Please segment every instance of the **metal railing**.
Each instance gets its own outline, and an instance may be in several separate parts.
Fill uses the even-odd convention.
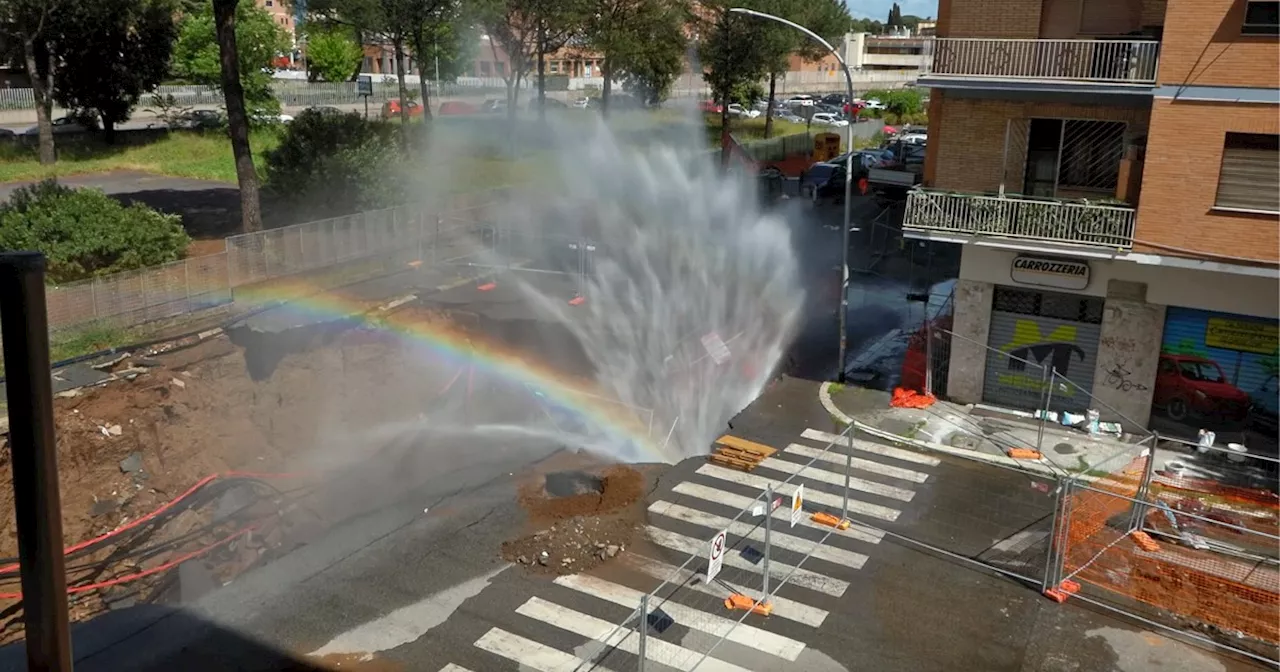
[[[1151,40],[1060,39],[939,38],[935,41],[931,76],[1021,80],[1042,80],[1155,86],[1160,43]]]
[[[616,672],[643,671],[647,669],[674,669],[692,672],[704,665],[714,667],[724,663],[712,656],[725,641],[740,641],[751,634],[739,626],[757,610],[769,608],[778,591],[792,582],[812,588],[825,577],[802,568],[811,557],[846,562],[851,553],[825,544],[832,535],[862,538],[879,533],[857,522],[842,530],[817,521],[824,518],[836,521],[848,521],[855,428],[851,425],[782,481],[768,486],[753,498],[739,497],[731,505],[744,505],[715,538],[722,539],[722,557],[744,558],[726,562],[708,578],[709,562],[700,549],[692,549],[688,560],[672,571],[655,590],[638,597],[637,609],[611,629],[579,649],[576,672],[587,672],[606,669]],[[805,496],[801,479],[810,477],[809,469],[821,470],[829,483],[832,470],[815,468],[815,464],[844,462],[844,493],[814,492],[812,498]],[[664,640],[660,635],[674,624],[715,637],[701,640],[707,644],[698,647],[695,638],[685,638],[678,644]],[[715,616],[731,603],[741,610],[741,616]],[[821,537],[801,536],[790,527],[802,527],[821,532]],[[670,510],[658,509],[658,514],[680,516],[677,504]],[[790,555],[787,565],[778,555]]]
[[[921,432],[928,440],[966,449],[973,460],[992,468],[983,480],[1000,500],[1012,499],[988,517],[979,509],[946,517],[965,521],[967,527],[1027,524],[1012,535],[993,534],[999,541],[980,553],[958,546],[965,535],[908,533],[913,542],[1023,580],[1059,602],[1073,596],[1153,625],[1269,663],[1280,659],[1280,504],[1275,485],[1279,459],[1173,439],[1149,430],[1046,364],[1017,357],[966,338],[928,321],[909,347],[903,382],[908,388],[945,399],[953,347],[963,345],[962,358],[980,350],[1010,360],[1034,410],[998,423],[927,406],[922,410]],[[1018,470],[1035,479],[1030,493],[1019,487],[999,487],[1001,474]],[[1188,622],[1211,637],[1187,632]]]
[[[1123,249],[1132,249],[1137,211],[1128,207],[1026,197],[1014,195],[998,196],[975,195],[922,189],[916,189],[908,195],[907,208],[903,228],[978,236],[991,236]]]

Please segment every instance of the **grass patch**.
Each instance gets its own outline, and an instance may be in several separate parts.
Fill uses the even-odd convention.
[[[762,116],[754,119],[729,119],[729,130],[739,142],[747,142],[764,139],[765,118]],[[805,133],[806,125],[774,119],[772,138]],[[708,114],[705,118],[708,143],[713,147],[718,147],[720,143],[721,125],[720,115]],[[819,132],[823,127],[814,129]]]
[[[846,385],[842,383],[834,382],[829,384],[828,388],[829,394],[833,395],[838,394],[842,392],[846,389]]]
[[[50,363],[56,363],[67,359],[133,343],[143,340],[145,336],[141,327],[126,328],[99,324],[63,330],[49,333]],[[4,371],[3,361],[0,360],[0,376]]]
[[[178,177],[235,182],[236,174],[229,140],[225,135],[215,132],[179,132],[169,133],[145,144],[112,146],[91,142],[66,143],[58,148],[58,162],[46,167],[38,162],[38,148],[11,144],[0,145],[0,181],[35,180],[52,177],[123,170],[135,170]],[[278,131],[273,129],[258,129],[251,133],[250,141],[256,163],[261,168],[263,155],[279,143]]]

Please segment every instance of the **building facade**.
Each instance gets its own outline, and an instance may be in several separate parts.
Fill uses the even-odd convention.
[[[1237,0],[941,0],[930,72],[918,84],[932,88],[925,186],[909,196],[903,225],[905,236],[962,245],[944,392],[953,400],[1026,409],[1099,410],[1104,418],[1174,432],[1206,427],[1275,436],[1278,313],[1280,309],[1280,82],[1277,2]],[[1072,382],[1047,388],[1042,378],[1049,367]]]

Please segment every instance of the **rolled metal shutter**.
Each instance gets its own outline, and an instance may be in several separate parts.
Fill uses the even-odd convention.
[[[1017,311],[993,310],[988,344],[994,352],[988,351],[982,399],[988,403],[1031,411],[1041,407],[1046,371],[1054,367],[1060,376],[1048,406],[1050,410],[1080,412],[1089,408],[1100,335],[1101,298],[1002,288],[997,287],[997,294],[1018,295],[1021,301],[996,301],[994,305],[1008,307],[1021,303]],[[1089,321],[1059,319],[1038,314],[1045,295],[1059,303],[1080,302],[1079,314],[1089,316]]]
[[[1253,398],[1255,405],[1263,401],[1261,396],[1274,394],[1274,384],[1268,384],[1268,379],[1275,375],[1278,344],[1274,338],[1278,321],[1242,315],[1171,306],[1167,309],[1161,353],[1201,357],[1218,363],[1226,380]],[[1238,340],[1240,349],[1212,347],[1205,342],[1211,319],[1239,331],[1234,339],[1229,335],[1221,335],[1218,340]]]

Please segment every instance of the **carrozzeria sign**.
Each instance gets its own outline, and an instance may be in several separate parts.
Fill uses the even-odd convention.
[[[1011,269],[1011,279],[1016,283],[1074,290],[1083,290],[1088,286],[1090,277],[1090,268],[1087,262],[1022,255],[1018,255],[1013,261]]]

